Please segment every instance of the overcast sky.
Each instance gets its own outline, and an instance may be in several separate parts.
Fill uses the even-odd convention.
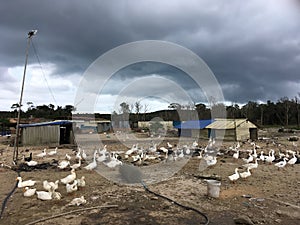
[[[300,8],[295,0],[251,0],[247,1],[237,0],[196,0],[142,1],[138,0],[82,1],[54,0],[56,1],[20,0],[2,1],[0,11],[0,88],[1,92],[0,110],[11,110],[11,104],[18,103],[24,66],[27,32],[32,29],[39,29],[30,48],[24,93],[23,103],[32,102],[36,105],[50,104],[63,106],[67,104],[74,105],[77,88],[85,71],[99,56],[112,49],[129,42],[147,40],[161,40],[175,43],[189,49],[203,59],[215,76],[220,85],[226,102],[243,104],[249,101],[275,101],[284,96],[291,98],[297,96],[300,91]],[[112,112],[119,103],[115,99],[121,98],[132,102],[139,100],[153,110],[167,108],[169,103],[207,102],[206,97],[180,69],[160,63],[149,62],[135,64],[122,69],[112,77],[101,92],[95,111],[104,112]],[[188,97],[174,90],[174,82],[179,85]],[[135,87],[129,90],[129,84]],[[150,93],[159,93],[152,97]]]

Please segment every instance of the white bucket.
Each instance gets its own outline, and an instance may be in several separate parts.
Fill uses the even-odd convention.
[[[206,180],[207,182],[207,195],[210,197],[218,198],[219,197],[221,182],[216,180]]]

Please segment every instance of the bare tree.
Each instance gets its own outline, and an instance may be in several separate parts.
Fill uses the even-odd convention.
[[[145,103],[143,107],[143,108],[144,122],[146,119],[146,114],[150,109],[150,108],[149,104]]]

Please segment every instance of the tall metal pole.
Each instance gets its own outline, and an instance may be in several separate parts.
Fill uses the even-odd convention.
[[[20,97],[18,107],[18,113],[16,129],[16,134],[14,142],[14,148],[13,157],[13,161],[14,161],[16,165],[18,160],[18,155],[19,137],[19,128],[20,120],[21,110],[23,95],[25,80],[26,70],[27,66],[29,49],[30,45],[31,39],[36,32],[36,31],[33,33],[28,32],[28,38],[26,52],[25,63],[23,75],[22,82]]]

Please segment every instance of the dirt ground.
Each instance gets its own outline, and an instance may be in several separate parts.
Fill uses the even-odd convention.
[[[234,168],[239,167],[243,164],[242,158],[236,161],[232,157],[233,151],[228,151],[233,142],[223,142],[220,151],[224,155],[219,155],[217,164],[202,170],[201,165],[204,160],[192,156],[180,170],[172,167],[172,162],[168,162],[161,166],[154,166],[153,173],[157,181],[165,177],[172,176],[159,182],[146,182],[150,190],[165,196],[181,204],[198,210],[206,214],[209,219],[209,224],[216,225],[223,225],[237,224],[239,220],[248,220],[248,224],[272,224],[294,225],[299,224],[300,218],[300,164],[289,166],[279,170],[273,165],[260,163],[257,169],[252,170],[253,174],[247,179],[239,179],[235,184],[229,181],[228,176],[234,173]],[[200,224],[206,222],[202,216],[191,210],[187,210],[173,203],[146,191],[142,185],[128,185],[104,178],[103,175],[110,174],[107,168],[98,167],[98,172],[81,169],[76,170],[77,177],[86,176],[86,186],[73,194],[68,195],[63,184],[59,184],[58,192],[63,196],[61,200],[40,201],[36,196],[24,197],[22,188],[17,188],[5,204],[0,224],[43,224],[48,225],[52,224],[77,225],[100,224],[128,225],[139,224],[163,224],[167,225],[182,224]],[[59,146],[58,154],[54,156],[48,156],[43,159],[37,159],[36,156],[45,146],[40,147],[20,147],[20,156],[33,152],[33,159],[42,163],[49,162],[51,165],[44,169],[38,169],[27,172],[23,171],[19,173],[24,180],[32,179],[37,181],[36,188],[42,190],[42,180],[54,181],[62,178],[70,173],[70,169],[61,170],[51,164],[56,160],[63,160],[66,153],[72,156],[74,162],[74,147]],[[4,150],[0,154],[0,177],[1,181],[0,192],[0,198],[2,205],[8,195],[13,189],[16,183],[17,172],[9,168],[12,164],[12,157],[13,147],[7,147],[8,139],[2,138],[0,148]],[[267,154],[272,147],[278,155],[279,148],[283,153],[287,150],[296,150],[300,149],[287,140],[288,134],[280,134],[275,131],[260,131],[259,136],[265,138],[255,143],[261,147],[257,152],[263,151]],[[215,177],[221,180],[220,196],[218,199],[207,196],[207,177]],[[128,148],[117,141],[113,134],[109,136],[102,135],[101,139],[109,151],[126,151]],[[72,199],[83,195],[88,203],[78,206],[66,206]],[[178,138],[171,138],[159,139],[159,146],[166,146],[167,141],[174,145],[178,142]],[[242,157],[247,157],[247,150],[253,149],[249,142],[241,143]],[[141,137],[140,144],[149,144],[149,140]],[[112,171],[112,176],[119,171],[115,167]],[[199,141],[201,146],[205,146],[207,141]],[[91,146],[91,151],[87,151],[89,156],[93,150]],[[52,150],[55,146],[47,147]],[[273,145],[273,139],[277,144]],[[85,166],[89,161],[84,163]]]

